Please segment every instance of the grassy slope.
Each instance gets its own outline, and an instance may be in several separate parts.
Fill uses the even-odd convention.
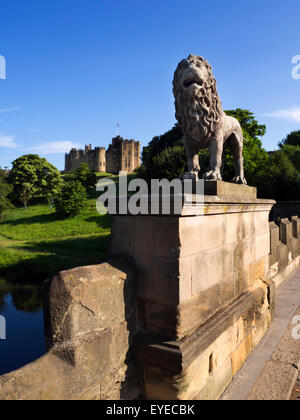
[[[46,205],[38,205],[32,206],[27,209],[19,208],[7,213],[4,220],[0,222],[0,275],[4,275],[11,281],[25,283],[44,279],[60,270],[72,268],[77,266],[97,263],[105,257],[110,231],[110,223],[109,216],[100,216],[97,212],[95,206],[95,198],[89,200],[88,206],[82,214],[74,218],[62,220]]]
[[[94,197],[90,199],[86,208],[79,216],[69,219],[62,220],[46,205],[32,205],[27,209],[19,208],[6,212],[4,220],[0,222],[0,276],[4,276],[9,282],[28,283],[44,280],[51,275],[63,270],[85,265],[97,264],[106,257],[110,232],[110,215],[100,216],[96,210],[96,200],[100,193],[95,192]],[[116,185],[116,192],[118,195],[120,176],[103,173],[98,173],[99,178],[109,177]],[[127,178],[128,183],[137,176],[131,173]]]

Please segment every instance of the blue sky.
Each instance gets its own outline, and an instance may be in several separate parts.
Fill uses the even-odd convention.
[[[155,135],[161,134],[171,128],[175,122],[171,82],[178,62],[192,53],[204,56],[213,66],[224,108],[229,109],[238,107],[250,109],[260,122],[267,124],[267,134],[263,139],[264,148],[272,150],[289,131],[300,129],[300,80],[292,79],[292,57],[300,54],[300,0],[233,0],[208,2],[204,0],[26,0],[0,0],[0,54],[7,59],[7,79],[0,81],[0,166],[7,166],[20,155],[33,152],[45,157],[60,169],[64,167],[64,153],[72,146],[88,144],[107,146],[116,132],[116,124],[120,122],[120,134],[125,137],[139,139],[144,147]]]

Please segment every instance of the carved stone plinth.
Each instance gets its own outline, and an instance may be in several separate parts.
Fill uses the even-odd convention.
[[[193,204],[193,197],[182,206],[181,214],[165,216],[161,215],[134,216],[128,215],[112,215],[111,254],[132,260],[137,268],[137,293],[140,324],[144,333],[139,337],[138,352],[140,362],[143,367],[146,398],[152,399],[188,399],[217,398],[226,387],[267,330],[272,317],[271,286],[267,281],[270,247],[269,214],[274,202],[270,200],[259,200],[254,198],[255,188],[233,185],[229,198],[206,195],[201,215]],[[209,185],[210,192],[229,192],[231,184],[215,182]]]

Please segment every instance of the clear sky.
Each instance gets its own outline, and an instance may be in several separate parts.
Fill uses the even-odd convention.
[[[267,134],[263,139],[264,148],[272,151],[281,139],[292,130],[300,129],[300,81],[292,78],[292,58],[300,53],[300,0],[294,0],[156,0],[0,0],[0,54],[7,59],[7,80],[0,80],[0,166],[8,166],[20,155],[33,152],[45,157],[60,169],[64,167],[64,153],[72,147],[91,143],[95,146],[107,146],[116,132],[116,124],[120,122],[120,133],[123,137],[139,139],[144,147],[154,136],[169,130],[175,122],[172,83],[173,74],[178,62],[192,53],[204,56],[213,66],[224,108],[229,109],[238,107],[250,109],[260,122],[267,124]]]

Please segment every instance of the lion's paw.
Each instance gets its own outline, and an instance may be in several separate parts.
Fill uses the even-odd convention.
[[[188,172],[183,174],[180,178],[182,181],[187,180],[189,180],[198,181],[199,177],[198,176],[198,171],[191,171],[193,172]]]
[[[235,177],[232,181],[234,183],[243,185],[247,185],[247,182],[245,178],[243,177],[237,176],[239,177]]]
[[[206,172],[203,177],[204,180],[212,180],[216,181],[220,180],[220,181],[222,180],[221,173],[218,171],[208,171],[210,172]]]

